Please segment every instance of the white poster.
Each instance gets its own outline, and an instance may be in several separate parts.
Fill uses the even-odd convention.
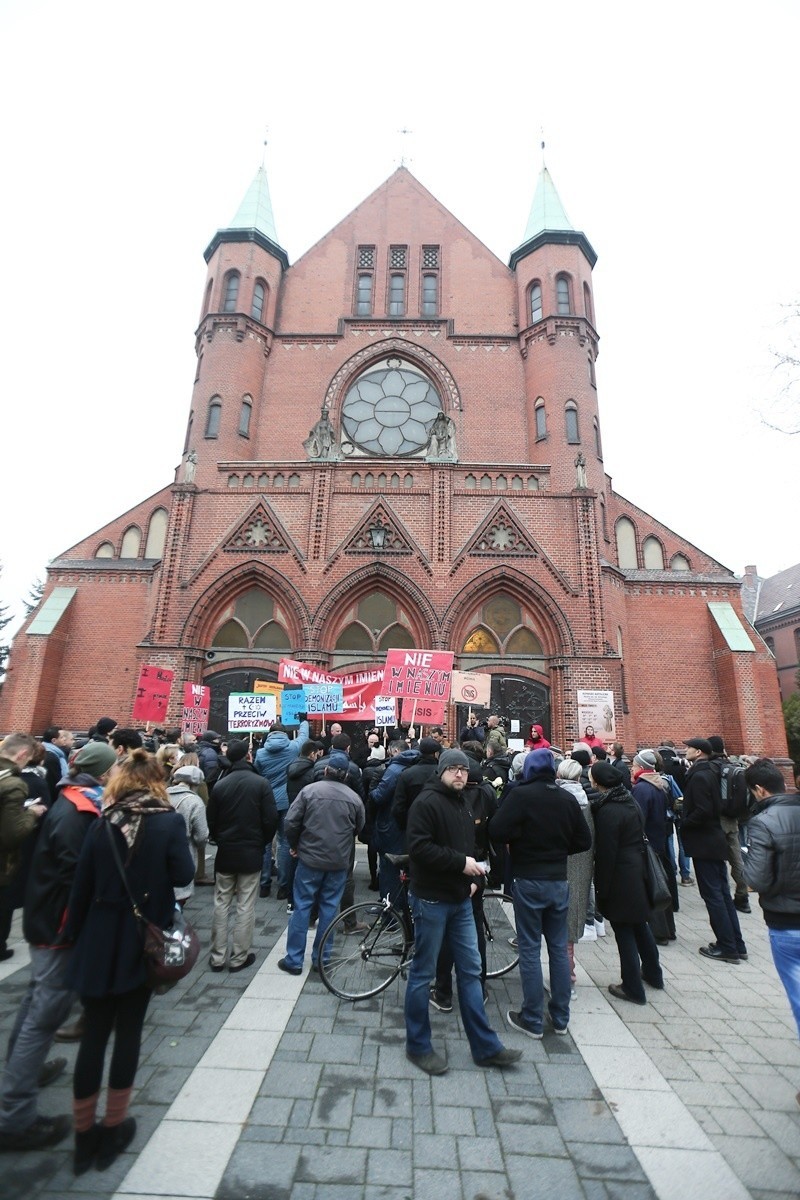
[[[578,722],[578,741],[583,737],[587,726],[593,727],[596,736],[605,741],[612,741],[616,738],[615,727],[613,691],[587,691],[577,690]]]
[[[451,700],[458,703],[463,703],[479,707],[486,707],[490,706],[491,675],[484,673],[476,673],[462,672],[454,670],[452,674],[451,695]]]
[[[228,710],[228,733],[264,732],[269,730],[276,720],[276,698],[274,694],[266,693],[233,693],[229,695]]]
[[[394,727],[396,723],[396,702],[394,696],[376,696],[374,700],[375,720],[376,727]]]

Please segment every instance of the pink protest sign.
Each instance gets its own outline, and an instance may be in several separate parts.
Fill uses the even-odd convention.
[[[133,720],[156,724],[163,723],[165,719],[174,675],[172,670],[153,665],[143,665],[140,672],[132,714]]]
[[[208,727],[208,723],[210,707],[210,688],[202,685],[185,682],[183,686],[183,698],[182,731],[183,736],[199,738]]]
[[[421,650],[389,650],[383,676],[383,694],[442,703],[449,700],[454,656],[453,652],[441,652]]]

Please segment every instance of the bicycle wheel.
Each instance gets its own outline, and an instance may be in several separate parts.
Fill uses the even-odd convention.
[[[342,999],[353,1001],[370,998],[381,992],[397,977],[411,950],[410,933],[397,910],[379,903],[361,902],[339,914],[324,932],[320,947],[319,972],[326,987]],[[366,927],[357,934],[346,934],[346,925],[355,922]]]
[[[512,970],[517,965],[519,957],[516,942],[516,928],[514,918],[513,901],[506,893],[499,891],[485,891],[483,897],[483,919],[486,944],[487,978],[497,978]]]

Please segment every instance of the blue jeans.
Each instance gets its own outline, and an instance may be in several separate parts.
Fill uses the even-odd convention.
[[[316,870],[298,860],[294,879],[293,892],[294,909],[291,915],[288,926],[285,958],[288,965],[294,968],[301,968],[303,963],[311,911],[316,902],[319,914],[316,935],[312,951],[312,964],[315,968],[318,964],[319,944],[324,933],[337,914],[348,873],[347,868],[335,871]],[[327,944],[328,957],[333,948],[333,938]]]
[[[726,860],[707,860],[695,857],[694,862],[696,880],[699,892],[706,905],[710,923],[719,947],[728,955],[735,955],[746,950],[741,931],[737,913],[731,896]]]
[[[411,895],[410,900],[414,923],[414,955],[411,961],[405,998],[406,1045],[409,1055],[418,1056],[432,1052],[429,1010],[429,990],[436,973],[437,960],[444,940],[450,945],[455,965],[460,1013],[474,1061],[481,1062],[499,1052],[503,1046],[486,1017],[481,979],[481,965],[471,899],[451,903],[423,900]]]
[[[543,979],[541,961],[541,940],[543,934],[548,948],[550,978],[550,999],[548,1008],[554,1028],[564,1029],[569,1025],[571,985],[567,943],[567,915],[569,896],[569,886],[566,880],[515,878],[513,896],[519,951],[519,967],[523,996],[521,1015],[524,1024],[537,1034],[543,1030]]]
[[[276,834],[278,842],[276,856],[279,889],[286,889],[289,896],[291,896],[291,884],[290,863],[291,859],[288,842],[284,832],[284,824],[287,810],[278,811],[278,824]],[[260,887],[268,887],[271,882],[272,843],[265,848],[263,859],[260,882]]]
[[[769,928],[768,932],[774,963],[786,992],[798,1029],[798,1033],[800,1037],[800,929],[777,929]]]

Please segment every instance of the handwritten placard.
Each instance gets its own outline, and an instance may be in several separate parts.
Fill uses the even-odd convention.
[[[133,720],[148,723],[160,724],[165,721],[174,674],[172,670],[154,665],[142,665],[140,672],[132,714]]]
[[[208,727],[210,707],[210,688],[204,685],[185,682],[183,686],[183,709],[181,727],[184,738],[194,737],[198,739]]]
[[[228,729],[230,733],[267,732],[276,721],[276,697],[271,693],[230,693],[228,705]]]
[[[382,692],[387,695],[421,699],[444,703],[449,700],[454,656],[453,652],[442,652],[419,650],[390,650],[387,654],[383,677]]]

